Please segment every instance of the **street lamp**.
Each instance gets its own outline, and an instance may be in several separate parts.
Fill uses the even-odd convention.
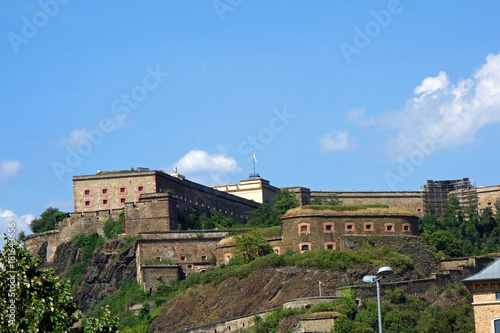
[[[385,266],[378,269],[377,274],[379,277],[372,275],[368,275],[363,277],[363,282],[367,283],[376,284],[377,295],[378,315],[378,319],[379,333],[382,333],[382,327],[381,308],[380,293],[379,282],[383,277],[392,273],[393,269],[389,266]]]

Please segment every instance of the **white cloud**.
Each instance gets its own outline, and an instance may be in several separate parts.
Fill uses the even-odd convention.
[[[117,113],[110,119],[106,119],[102,122],[96,127],[92,129],[75,129],[70,133],[69,137],[63,137],[59,142],[60,145],[65,146],[71,146],[72,148],[76,148],[86,144],[90,141],[95,144],[95,142],[101,142],[103,134],[119,129],[125,126],[126,119],[129,113]]]
[[[392,112],[386,112],[374,119],[367,120],[357,119],[360,124],[368,123],[384,128],[389,128],[395,131],[394,135],[390,136],[387,145],[387,151],[390,157],[395,160],[400,160],[412,155],[424,153],[426,155],[430,155],[439,149],[473,142],[477,132],[486,125],[500,122],[500,54],[489,54],[486,59],[486,63],[480,67],[468,78],[459,79],[455,84],[450,84],[446,72],[440,72],[438,76],[425,78],[422,82],[414,91],[417,96],[408,100],[400,111]]]
[[[355,138],[350,137],[348,131],[343,131],[339,132],[335,130],[333,130],[323,136],[320,140],[320,147],[321,151],[326,152],[339,151],[343,151],[352,149],[356,146],[357,142]]]
[[[3,239],[3,235],[8,233],[10,226],[8,225],[15,222],[16,235],[16,239],[18,234],[21,230],[25,232],[26,235],[31,234],[29,227],[30,222],[36,218],[33,214],[26,214],[19,216],[11,210],[5,209],[0,208],[0,245],[4,243]]]
[[[19,161],[15,160],[5,160],[1,162],[0,163],[0,181],[4,180],[9,177],[16,176],[19,171],[22,167],[22,165]]]
[[[449,82],[447,74],[445,72],[441,71],[438,75],[437,77],[430,77],[426,78],[422,81],[420,86],[416,87],[414,91],[415,94],[423,94],[425,95],[441,89],[445,89],[448,88],[450,82]]]
[[[236,160],[223,154],[208,154],[207,152],[200,150],[191,150],[174,164],[167,169],[173,170],[173,167],[177,167],[178,172],[186,176],[191,180],[200,183],[209,185],[223,184],[229,182],[229,174],[241,171],[241,167],[238,166]]]

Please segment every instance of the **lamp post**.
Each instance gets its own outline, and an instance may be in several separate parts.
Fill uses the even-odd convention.
[[[380,291],[379,282],[383,277],[392,273],[393,269],[389,266],[385,266],[378,269],[377,274],[379,277],[372,275],[368,275],[363,277],[363,282],[367,283],[376,284],[377,297],[378,315],[378,321],[379,333],[382,333],[382,325],[381,308]]]

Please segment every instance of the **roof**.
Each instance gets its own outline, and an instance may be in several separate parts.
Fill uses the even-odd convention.
[[[500,258],[498,258],[486,267],[479,272],[466,278],[461,281],[465,282],[472,282],[476,281],[489,280],[500,279]]]

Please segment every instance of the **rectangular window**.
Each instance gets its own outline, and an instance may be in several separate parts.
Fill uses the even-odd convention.
[[[500,300],[500,292],[496,292],[496,300]]]
[[[301,226],[301,232],[307,232],[308,229],[307,226]]]
[[[206,256],[202,256],[202,260],[206,260],[208,258]]]
[[[90,190],[85,190],[84,193],[86,195],[90,195]]]
[[[120,203],[125,203],[126,201],[126,199],[125,198],[121,198],[120,201]]]
[[[332,225],[326,225],[325,228],[326,231],[332,231]]]
[[[121,193],[124,193],[125,191],[125,187],[121,187],[120,190]]]
[[[142,192],[144,188],[142,187],[144,186],[139,186],[138,189],[139,192]]]
[[[186,260],[185,259],[185,256],[181,256],[180,259],[182,261]]]
[[[90,206],[90,201],[85,201],[85,206]]]
[[[102,194],[107,194],[108,190],[109,189],[104,188],[103,190],[102,188]]]
[[[108,204],[108,200],[106,199],[103,200],[103,205],[107,205]]]

